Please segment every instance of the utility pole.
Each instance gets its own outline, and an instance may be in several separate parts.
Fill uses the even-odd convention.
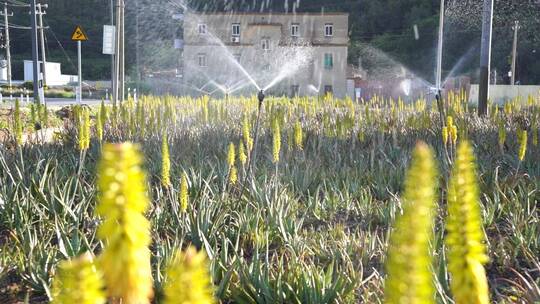
[[[31,8],[31,45],[32,49],[33,69],[33,88],[34,94],[33,98],[35,103],[40,103],[39,99],[38,82],[39,73],[38,64],[38,60],[37,31],[36,5],[36,0],[30,0]]]
[[[482,30],[481,47],[480,70],[479,96],[478,99],[478,116],[484,116],[487,114],[487,103],[489,95],[489,79],[490,71],[491,49],[492,34],[493,12],[493,0],[484,0],[483,11],[483,21]]]
[[[440,7],[439,29],[438,44],[437,55],[436,86],[439,93],[442,89],[442,62],[443,46],[444,24],[445,1],[446,0],[441,0]]]
[[[442,62],[443,46],[444,24],[445,0],[441,0],[440,5],[439,31],[438,41],[437,56],[436,81],[436,88],[437,92],[435,97],[441,120],[441,124],[444,124],[445,110],[446,107],[443,105],[442,94]]]
[[[513,44],[512,61],[511,70],[511,86],[515,85],[516,79],[516,66],[517,52],[517,48],[518,30],[520,29],[519,22],[520,21],[515,21],[514,28],[513,26],[514,31]]]
[[[11,93],[12,87],[12,77],[11,60],[10,43],[9,22],[8,17],[14,16],[13,15],[13,13],[8,13],[7,3],[4,3],[4,10],[2,15],[4,16],[5,30],[5,40],[6,38],[5,45],[6,50],[7,70],[7,77],[8,85],[10,93]]]
[[[77,87],[78,93],[78,99],[77,99],[79,106],[82,102],[82,96],[83,92],[82,85],[82,42],[77,40],[78,65],[78,89]]]
[[[114,62],[113,95],[113,100],[114,104],[118,104],[118,92],[119,90],[118,85],[120,70],[120,26],[121,23],[120,20],[121,15],[120,8],[122,5],[122,0],[116,0],[116,25],[115,40],[114,38],[115,44],[114,48],[115,50]]]
[[[123,102],[125,94],[125,55],[124,32],[124,28],[125,24],[124,20],[125,14],[124,15],[125,5],[124,0],[116,0],[116,17],[115,50],[114,76],[113,95],[113,100],[116,104],[118,101]]]
[[[115,88],[116,84],[115,79],[115,54],[117,51],[116,49],[111,56],[111,92],[115,92]],[[110,9],[111,17],[111,24],[113,27],[115,23],[114,20],[114,0],[110,0],[110,5],[111,11]],[[115,46],[112,47],[115,49]],[[115,98],[114,96],[113,99]]]
[[[121,30],[120,35],[121,33],[120,45],[121,43],[120,52],[120,93],[121,95],[120,100],[122,103],[125,99],[125,1],[123,0],[121,2]]]
[[[137,83],[136,84],[136,88],[139,89],[139,85],[141,81],[140,66],[140,56],[139,41],[140,37],[139,28],[139,5],[138,7],[139,0],[135,0],[136,20],[136,29],[135,27],[136,35],[136,42],[135,40],[136,46],[136,76]]]
[[[46,62],[45,39],[43,21],[43,15],[47,13],[42,10],[42,6],[44,8],[48,8],[48,5],[37,4],[39,17],[39,25],[41,44],[42,65],[43,67],[42,71],[41,71],[43,75],[43,87],[45,88],[47,85],[47,73]]]

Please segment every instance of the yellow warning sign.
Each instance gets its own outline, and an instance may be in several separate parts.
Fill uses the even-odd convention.
[[[78,25],[75,29],[72,35],[71,39],[74,41],[87,41],[88,39],[88,38],[82,27]]]

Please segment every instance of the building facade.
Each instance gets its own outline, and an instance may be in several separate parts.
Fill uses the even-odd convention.
[[[243,92],[247,94],[253,93],[257,88],[266,89],[269,93],[277,95],[313,95],[331,92],[339,98],[347,95],[347,60],[349,39],[348,34],[348,14],[342,13],[307,14],[245,13],[211,13],[199,14],[189,13],[184,16],[183,51],[183,80],[186,86],[209,91],[212,86],[227,92]]]

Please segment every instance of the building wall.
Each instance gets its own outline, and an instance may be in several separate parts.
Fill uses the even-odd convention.
[[[243,91],[247,94],[254,93],[255,89],[236,63],[235,55],[240,54],[240,64],[254,79],[262,89],[278,77],[279,83],[268,91],[274,94],[292,94],[292,85],[298,85],[298,94],[305,95],[316,94],[316,90],[308,88],[312,85],[323,94],[325,86],[332,86],[334,94],[340,98],[347,95],[347,84],[346,80],[348,45],[348,14],[342,14],[233,14],[215,13],[198,15],[186,14],[184,21],[184,78],[186,86],[202,87],[210,80],[233,87],[238,83],[246,86]],[[240,25],[239,42],[232,43],[232,26],[235,22]],[[334,66],[330,69],[325,68],[325,54],[332,54]],[[333,24],[333,37],[325,37],[325,25],[329,23]],[[299,24],[299,37],[295,38],[291,36],[291,24]],[[270,43],[270,50],[266,51],[262,48],[262,39],[268,39]],[[199,67],[199,56],[206,55],[206,67]],[[207,34],[199,35],[199,24],[206,24]]]
[[[64,85],[78,81],[78,76],[74,75],[63,75],[61,72],[61,64],[53,62],[46,62],[47,81],[49,86],[54,86],[55,85],[59,86]],[[29,82],[33,81],[33,61],[28,60],[24,60],[24,81]],[[38,61],[38,73],[41,73],[42,61]]]
[[[502,105],[508,101],[512,100],[518,97],[522,98],[522,101],[527,101],[528,96],[532,96],[534,98],[540,98],[540,86],[528,85],[490,85],[489,90],[489,98],[492,102],[497,104]],[[473,83],[470,88],[469,97],[469,102],[473,104],[478,104],[479,85]]]

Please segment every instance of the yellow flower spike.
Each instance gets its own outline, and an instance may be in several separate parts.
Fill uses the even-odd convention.
[[[527,149],[527,142],[528,132],[525,130],[523,130],[519,129],[517,135],[518,135],[518,139],[519,147],[518,157],[520,161],[523,161],[525,157]]]
[[[434,290],[432,282],[431,266],[432,260],[430,245],[433,235],[433,226],[438,177],[432,150],[426,145],[420,142],[413,153],[412,163],[405,182],[405,189],[403,197],[403,214],[397,218],[390,239],[388,251],[388,259],[386,263],[387,275],[385,286],[385,304],[412,304],[431,303],[435,302]]]
[[[453,123],[453,117],[451,116],[447,116],[447,122],[446,120],[447,126],[451,128],[454,124]]]
[[[180,195],[179,193],[180,208],[182,212],[186,212],[188,207],[188,183],[187,174],[184,172],[182,175],[180,185]]]
[[[451,126],[450,132],[452,143],[455,146],[457,142],[458,137],[458,133],[457,126],[453,125]]]
[[[89,148],[90,136],[90,125],[89,110],[85,108],[80,108],[78,112],[79,113],[78,126],[78,138],[79,150],[84,151],[82,150],[87,150]]]
[[[294,141],[295,147],[299,150],[303,150],[303,132],[302,127],[299,121],[298,120],[295,124],[294,129]]]
[[[52,304],[70,304],[74,303],[81,304],[102,304],[106,301],[103,289],[102,275],[97,270],[91,255],[87,253],[77,258],[61,262],[58,267],[56,276],[53,281],[53,295]]]
[[[489,304],[488,284],[483,266],[488,260],[484,243],[484,236],[482,226],[479,191],[477,186],[475,162],[472,148],[469,142],[465,141],[460,144],[457,154],[457,159],[453,167],[448,189],[448,208],[446,244],[448,249],[448,268],[451,275],[450,287],[456,304]]]
[[[253,139],[251,138],[250,131],[250,127],[247,115],[246,113],[243,118],[242,125],[242,133],[245,146],[247,149],[248,153],[251,152],[253,145]]]
[[[170,174],[170,166],[171,168],[170,159],[169,148],[168,143],[167,134],[165,131],[162,136],[162,147],[161,151],[162,155],[162,168],[161,181],[163,186],[166,187],[170,187],[171,185]]]
[[[449,136],[448,127],[446,126],[445,125],[442,129],[442,140],[444,145],[446,146],[448,144],[448,140]]]
[[[122,299],[122,304],[146,304],[153,295],[153,288],[149,246],[151,242],[150,235],[150,224],[144,215],[149,205],[146,186],[146,177],[144,172],[141,168],[141,158],[138,147],[130,143],[123,144],[106,144],[103,149],[102,159],[99,164],[98,171],[99,203],[97,207],[97,213],[104,219],[97,232],[99,239],[103,241],[105,245],[99,260],[107,286],[109,297]]]
[[[272,120],[273,141],[273,161],[274,163],[278,163],[280,158],[281,142],[281,134],[280,127],[279,123],[277,119]]]
[[[96,134],[99,141],[101,144],[103,137],[103,129],[102,116],[98,114],[96,117],[97,121],[96,122]]]
[[[229,175],[229,183],[233,185],[238,181],[238,174],[236,166],[234,166],[230,168]]]
[[[23,123],[21,117],[20,103],[19,99],[15,99],[15,103],[13,113],[13,125],[15,137],[17,145],[22,145],[23,143],[23,130],[24,128]]]
[[[506,135],[506,130],[504,126],[505,125],[500,125],[499,128],[498,132],[499,146],[501,149],[502,150],[504,146],[504,144],[506,140],[507,134]]]
[[[107,108],[106,108],[104,100],[103,99],[100,105],[100,109],[98,115],[102,117],[101,118],[102,123],[104,123],[106,122],[108,117]]]
[[[230,170],[235,165],[235,161],[236,157],[235,152],[235,147],[234,143],[231,142],[228,147],[227,159],[227,163]]]
[[[213,294],[213,287],[210,276],[206,256],[203,252],[197,252],[195,248],[190,247],[184,252],[178,251],[168,268],[166,280],[164,288],[165,299],[164,304],[211,304],[216,303]]]
[[[238,176],[237,170],[235,164],[236,162],[235,147],[234,143],[231,142],[229,145],[227,157],[227,162],[229,170],[229,182],[230,184],[234,184],[237,182]]]
[[[239,160],[241,165],[244,166],[247,162],[247,156],[245,152],[245,148],[243,143],[241,140],[238,145],[238,158]]]

